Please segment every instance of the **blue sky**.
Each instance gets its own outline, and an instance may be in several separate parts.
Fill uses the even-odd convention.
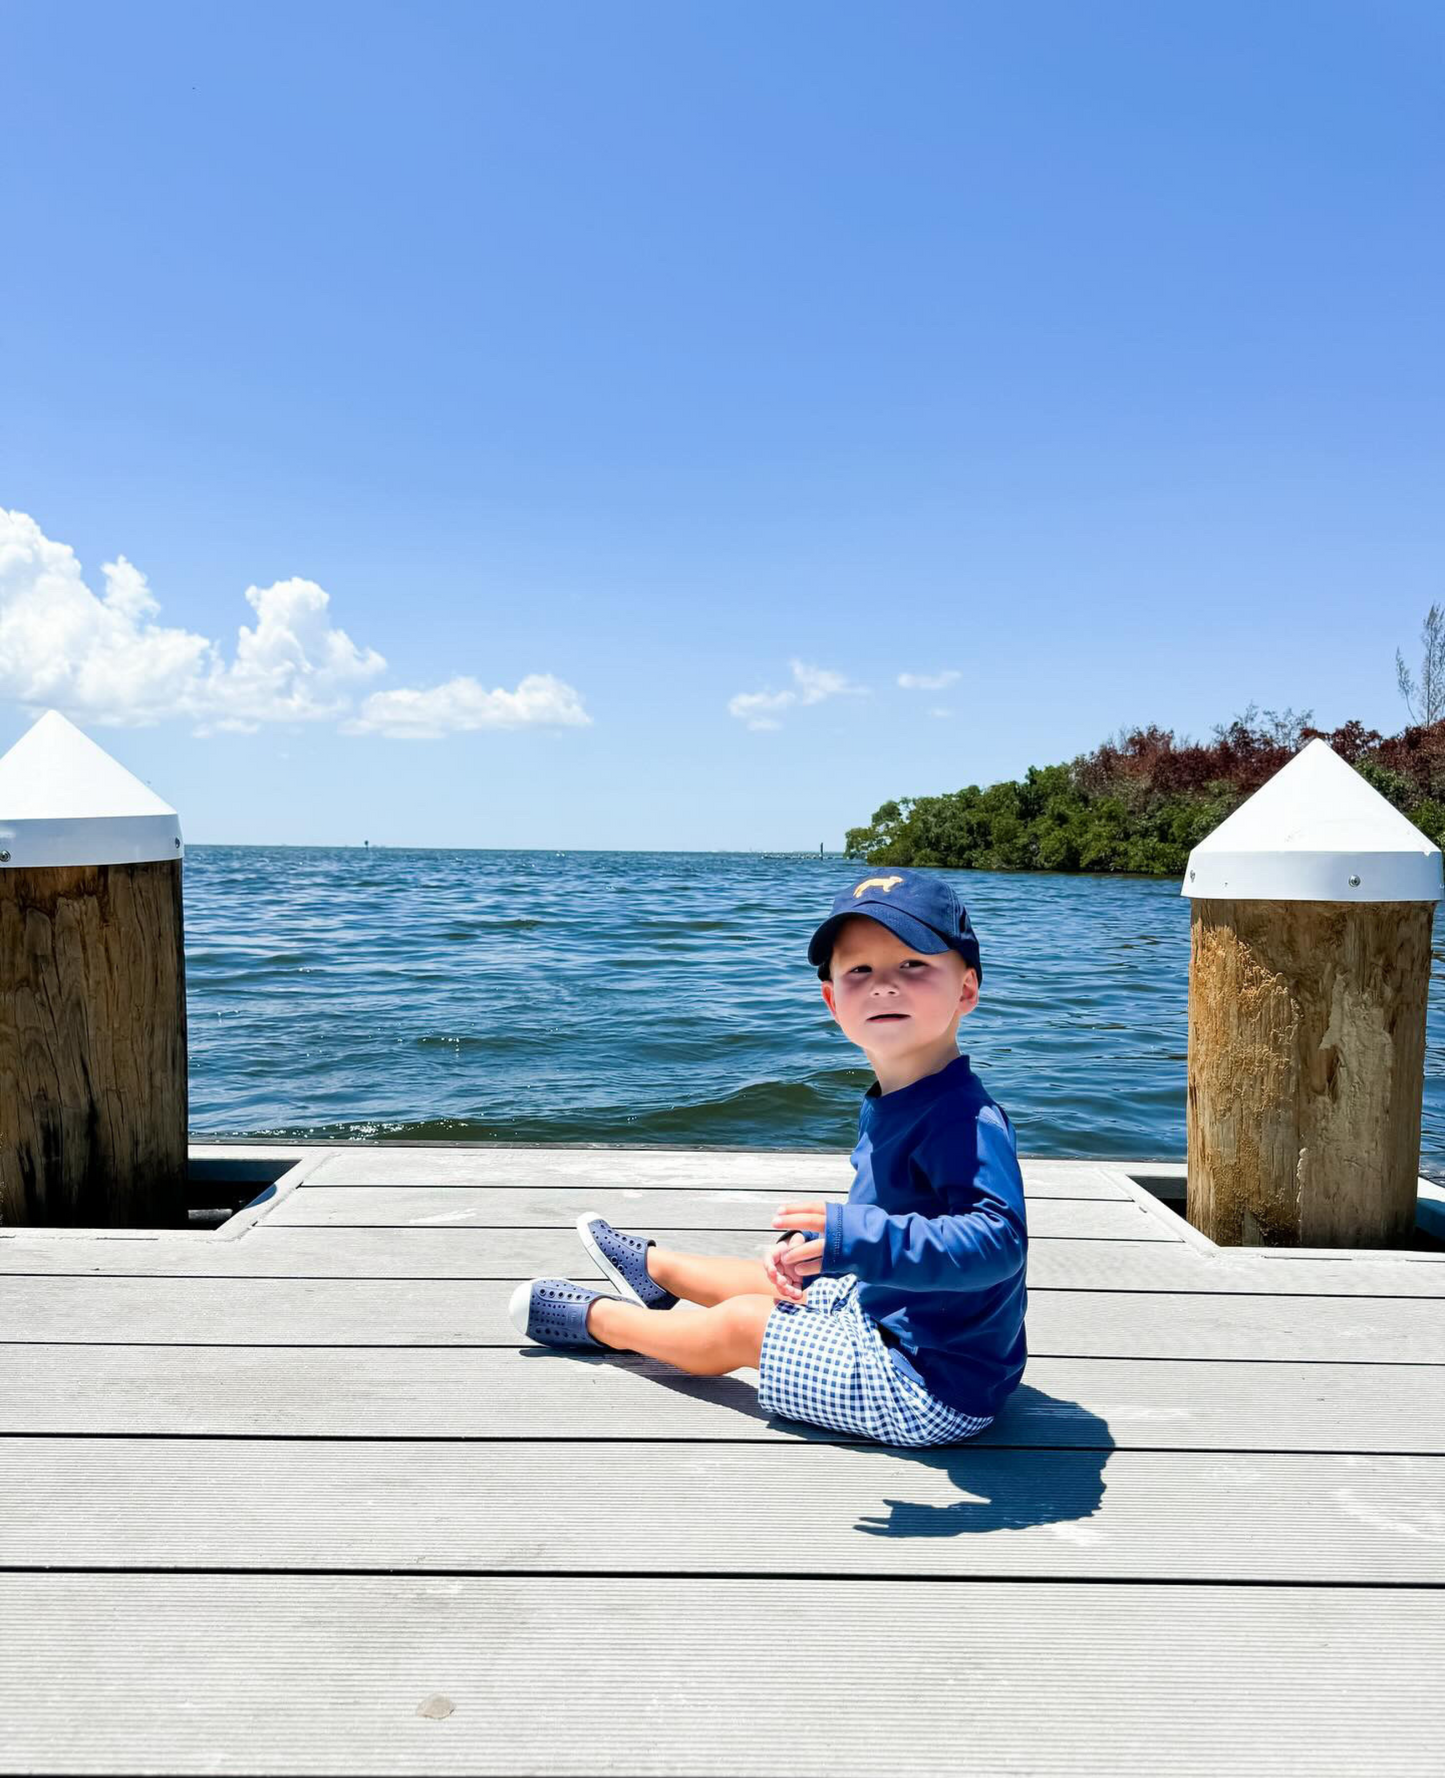
[[[8,0],[0,193],[9,245],[0,279],[6,347],[0,426],[0,746],[53,702],[177,806],[191,841],[832,849],[886,797],[988,782],[1086,749],[1126,722],[1204,732],[1251,701],[1398,727],[1393,650],[1410,644],[1443,581],[1445,16],[1437,4],[783,4],[167,5]]]

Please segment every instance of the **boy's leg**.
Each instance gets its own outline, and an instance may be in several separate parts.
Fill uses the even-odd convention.
[[[667,1291],[692,1303],[710,1306],[741,1296],[764,1295],[773,1300],[773,1288],[761,1260],[681,1253],[653,1245],[647,1249],[647,1271],[653,1281]]]
[[[758,1367],[764,1329],[777,1300],[770,1295],[739,1294],[693,1315],[659,1314],[645,1308],[604,1297],[591,1303],[586,1326],[592,1337],[607,1346],[647,1354],[696,1375],[720,1375],[744,1367]]]

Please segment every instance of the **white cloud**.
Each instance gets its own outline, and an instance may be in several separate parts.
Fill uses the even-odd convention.
[[[73,549],[46,537],[31,517],[0,507],[0,699],[38,708],[52,706],[100,726],[151,725],[167,719],[190,719],[202,734],[218,730],[253,731],[264,723],[334,720],[351,716],[360,688],[386,670],[386,660],[374,649],[360,647],[331,621],[329,594],[313,581],[295,578],[245,590],[255,624],[239,626],[229,660],[216,641],[163,623],[144,574],[122,556],[102,567],[106,591],[99,597],[87,586]],[[394,690],[371,695],[346,732],[429,736],[467,728],[588,722],[577,692],[547,675],[530,675],[513,691],[484,692],[474,679],[458,678],[430,690]]]
[[[239,627],[234,662],[214,674],[205,689],[219,727],[256,726],[261,722],[336,718],[351,707],[351,688],[385,670],[386,662],[377,651],[358,649],[345,632],[329,624],[329,595],[313,581],[294,578],[263,589],[252,586],[244,594],[259,620],[253,628]]]
[[[157,622],[160,608],[142,572],[122,556],[102,567],[106,593],[98,598],[86,584],[73,549],[46,537],[30,516],[0,508],[0,698],[32,706],[54,706],[103,726],[148,725],[173,717],[191,718],[205,728],[253,729],[263,721],[328,719],[349,707],[351,686],[384,670],[385,662],[374,650],[361,650],[328,620],[329,595],[313,582],[294,579],[244,594],[257,618],[254,628],[240,625],[231,661],[207,637]]]
[[[106,720],[149,722],[171,712],[191,684],[208,670],[212,651],[206,638],[152,622],[158,607],[141,574],[123,558],[105,567],[106,595],[99,599],[85,584],[72,549],[46,538],[29,516],[0,509],[0,697],[34,705],[58,705]]]
[[[739,693],[729,700],[728,709],[731,715],[745,721],[748,727],[759,730],[780,728],[781,724],[777,718],[779,713],[797,702],[797,693],[786,691],[779,693]]]
[[[728,702],[728,712],[753,730],[768,730],[781,728],[780,715],[793,708],[813,705],[837,695],[867,695],[867,688],[851,684],[843,674],[794,659],[789,663],[795,686],[786,690],[735,694]]]
[[[809,665],[794,659],[790,665],[798,689],[799,702],[805,705],[815,704],[831,696],[862,693],[863,688],[851,686],[843,674]]]
[[[534,674],[523,677],[515,691],[487,690],[473,677],[459,677],[427,690],[401,689],[375,692],[366,699],[357,718],[343,724],[343,732],[355,734],[374,733],[400,739],[435,739],[452,732],[530,726],[585,726],[591,723],[577,690],[551,675]]]
[[[902,689],[935,691],[944,689],[958,681],[962,674],[957,670],[946,670],[933,674],[899,673],[897,683]]]
[[[931,718],[947,719],[951,717],[952,713],[951,709],[944,707],[931,707],[928,713]]]

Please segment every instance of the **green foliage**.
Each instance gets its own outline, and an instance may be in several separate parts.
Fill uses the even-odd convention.
[[[1445,803],[1426,797],[1408,811],[1409,816],[1433,844],[1445,851]]]
[[[1068,764],[1029,768],[1022,780],[885,802],[867,826],[848,830],[845,856],[868,864],[928,868],[1127,873],[1182,876],[1189,852],[1317,731],[1307,726],[1311,716],[1251,710],[1215,730],[1213,743],[1197,744],[1157,729],[1131,731]],[[1352,722],[1325,736],[1369,782],[1436,844],[1445,848],[1445,726],[1444,722],[1386,739]]]
[[[1410,814],[1412,804],[1419,800],[1417,788],[1408,777],[1388,766],[1366,757],[1359,760],[1355,768],[1368,783],[1403,813]]]

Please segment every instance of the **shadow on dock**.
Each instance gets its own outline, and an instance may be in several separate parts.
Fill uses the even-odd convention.
[[[1021,1383],[990,1428],[965,1444],[921,1449],[841,1440],[837,1434],[767,1413],[759,1407],[755,1388],[734,1376],[700,1377],[666,1369],[656,1360],[632,1353],[563,1352],[543,1347],[522,1347],[519,1356],[527,1360],[555,1360],[571,1364],[627,1366],[666,1391],[728,1409],[777,1433],[794,1435],[800,1443],[847,1449],[859,1457],[885,1456],[894,1475],[900,1462],[948,1479],[963,1498],[943,1504],[882,1497],[879,1514],[860,1517],[854,1529],[874,1537],[939,1538],[1076,1522],[1097,1514],[1105,1491],[1103,1471],[1115,1447],[1106,1419],[1079,1404]],[[1067,1449],[1049,1449],[1035,1441],[1019,1448],[1005,1443],[1012,1423],[1044,1419],[1062,1421],[1068,1425]],[[1041,1466],[1037,1454],[1047,1448],[1052,1461]]]

